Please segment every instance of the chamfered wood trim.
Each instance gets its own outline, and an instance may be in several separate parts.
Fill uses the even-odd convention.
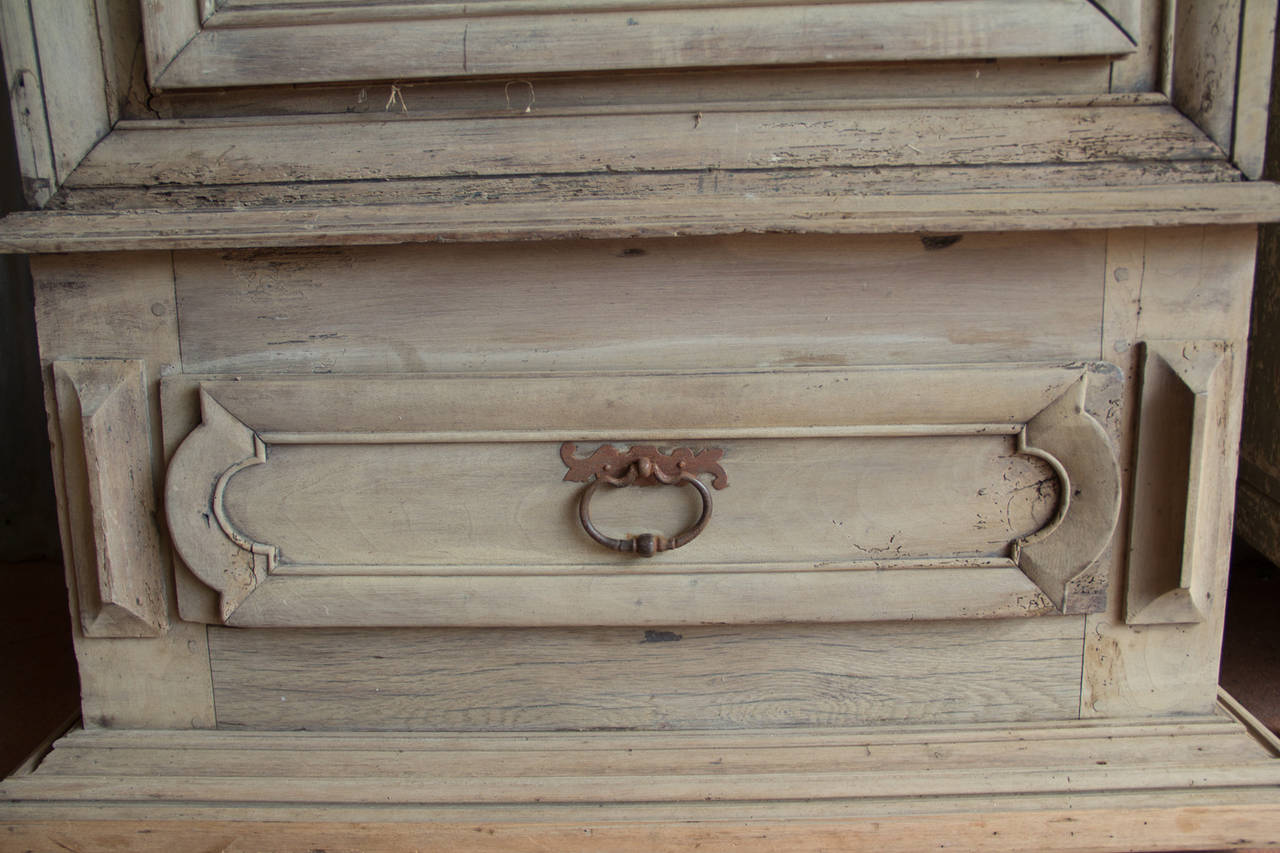
[[[1127,569],[1125,622],[1134,625],[1202,622],[1210,608],[1204,570],[1205,556],[1202,552],[1206,472],[1219,453],[1214,438],[1225,415],[1226,391],[1222,386],[1231,349],[1222,341],[1185,341],[1149,340],[1142,343],[1140,361],[1141,383]]]
[[[32,253],[397,244],[409,242],[486,242],[589,238],[627,238],[724,235],[744,233],[817,234],[962,233],[989,231],[1069,230],[1198,225],[1233,225],[1280,221],[1280,186],[1269,181],[1072,191],[987,192],[845,198],[818,196],[779,198],[703,196],[631,201],[591,200],[457,204],[334,205],[320,208],[286,207],[254,210],[176,211],[142,210],[98,213],[20,212],[0,220],[0,252]]]
[[[435,17],[435,10],[414,14],[411,6],[383,7],[394,15],[379,21],[377,7],[350,11],[346,22],[335,22],[322,11],[296,9],[217,12],[200,24],[192,0],[147,0],[148,65],[157,90],[209,87],[656,68],[679,68],[1009,57],[1119,55],[1134,51],[1129,35],[1088,0],[1023,0],[1013,4],[996,0],[894,0],[699,8],[677,2],[658,9],[639,2],[621,10],[593,2],[562,4],[507,4],[485,15],[487,4],[448,4],[443,11],[456,17]]]
[[[87,637],[151,637],[161,635],[168,627],[165,574],[167,570],[155,517],[156,501],[150,454],[150,415],[142,360],[68,359],[53,362],[52,371],[61,430],[71,552],[68,556],[76,575],[81,627]]]

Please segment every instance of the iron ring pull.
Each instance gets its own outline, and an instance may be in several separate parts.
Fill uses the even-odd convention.
[[[621,478],[598,476],[583,489],[579,502],[579,518],[584,529],[593,540],[606,547],[624,553],[633,553],[639,556],[650,557],[659,552],[671,550],[683,546],[698,536],[709,522],[712,512],[712,499],[709,489],[693,475],[685,473],[672,477],[665,476],[648,458],[641,458],[629,467],[627,475]],[[639,478],[652,476],[663,484],[692,486],[699,494],[702,501],[702,511],[697,521],[690,527],[670,538],[654,533],[645,533],[623,539],[609,537],[598,530],[591,521],[589,507],[591,497],[603,481],[619,489],[631,485]]]

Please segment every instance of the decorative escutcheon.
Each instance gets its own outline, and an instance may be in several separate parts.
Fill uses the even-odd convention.
[[[612,550],[646,557],[683,546],[697,537],[709,522],[712,512],[712,500],[709,488],[696,477],[700,473],[712,473],[714,488],[721,489],[727,486],[727,477],[719,462],[724,450],[710,447],[697,453],[682,447],[666,455],[653,446],[636,446],[624,451],[609,445],[602,446],[586,459],[576,457],[576,443],[567,442],[561,446],[561,457],[569,469],[564,479],[571,482],[589,482],[579,497],[579,517],[583,528],[594,541]],[[590,519],[590,500],[602,482],[615,487],[665,485],[689,486],[699,493],[702,503],[701,515],[692,526],[670,538],[654,533],[645,533],[622,539],[607,536],[596,528]]]

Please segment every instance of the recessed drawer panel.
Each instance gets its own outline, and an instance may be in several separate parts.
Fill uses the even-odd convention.
[[[184,616],[237,625],[630,625],[965,618],[1090,611],[1105,603],[1105,582],[1093,571],[1115,525],[1120,487],[1112,439],[1096,412],[1114,412],[1119,398],[1119,371],[1101,364],[846,369],[644,375],[293,377],[242,379],[182,375],[164,380],[164,421],[169,436],[184,435],[169,465],[165,508],[174,543],[184,565],[219,597],[214,610],[185,595]]]

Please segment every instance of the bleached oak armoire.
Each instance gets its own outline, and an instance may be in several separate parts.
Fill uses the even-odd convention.
[[[3,0],[4,56],[31,210],[0,221],[0,247],[31,256],[65,559],[83,692],[83,721],[0,786],[0,846],[7,849],[444,850],[1199,849],[1280,844],[1278,745],[1216,688],[1256,223],[1280,218],[1280,190],[1260,181],[1275,0],[474,0],[59,0]]]

